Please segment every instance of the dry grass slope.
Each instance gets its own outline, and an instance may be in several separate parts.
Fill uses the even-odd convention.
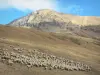
[[[30,48],[35,48],[46,53],[53,54],[57,56],[66,57],[64,58],[74,59],[72,60],[83,62],[93,67],[92,72],[87,73],[83,72],[71,72],[73,73],[65,72],[63,73],[59,71],[57,72],[59,73],[52,71],[53,72],[48,71],[48,72],[46,71],[41,72],[42,70],[37,72],[36,70],[33,71],[37,73],[37,75],[41,75],[42,72],[43,75],[46,74],[51,75],[55,75],[55,72],[57,75],[61,74],[59,75],[63,74],[64,75],[68,73],[70,75],[99,75],[100,73],[100,46],[94,43],[94,42],[98,41],[96,39],[88,38],[77,36],[70,35],[66,34],[52,33],[43,32],[32,28],[28,29],[27,28],[23,28],[19,27],[21,28],[6,26],[0,26],[0,38],[2,38],[0,41],[0,46],[3,43],[4,45],[7,44],[11,44],[16,46],[17,44],[21,47]],[[26,67],[25,69],[26,70],[22,70],[23,74],[24,72],[25,71],[30,73],[30,75],[32,75],[32,72],[27,71]],[[3,45],[1,46],[2,48],[3,46]],[[10,71],[11,67],[9,70]],[[19,68],[21,69],[23,68]],[[47,73],[51,73],[49,74]],[[6,73],[5,75],[7,75]],[[2,40],[3,38],[3,41]],[[75,40],[76,39],[78,40]]]

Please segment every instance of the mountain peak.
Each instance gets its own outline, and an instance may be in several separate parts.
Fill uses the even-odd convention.
[[[57,14],[57,12],[51,9],[40,9],[42,10],[38,10],[32,13],[34,16],[34,14],[43,15],[53,14]]]
[[[64,29],[66,29],[66,26],[72,26],[77,25],[75,26],[80,25],[78,26],[87,25],[100,25],[100,18],[98,17],[94,17],[82,16],[78,16],[66,14],[59,13],[53,10],[49,9],[41,9],[43,10],[38,10],[30,14],[29,15],[16,20],[10,23],[9,25],[16,26],[20,27],[18,26],[25,27],[33,27],[38,28],[43,30],[47,30],[54,31],[55,29],[59,30]]]
[[[38,11],[47,12],[51,12],[55,10],[49,9],[39,9],[41,10],[36,10]]]

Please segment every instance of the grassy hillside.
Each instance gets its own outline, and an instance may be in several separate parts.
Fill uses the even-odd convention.
[[[98,45],[99,42],[95,39],[83,37],[75,35],[68,34],[66,33],[67,34],[51,33],[43,32],[35,29],[29,28],[31,29],[23,28],[14,27],[6,26],[0,26],[0,43],[8,44],[19,45],[26,48],[35,48],[48,53],[55,54],[55,55],[64,57],[79,61],[83,62],[89,65],[92,65],[93,69],[93,72],[90,72],[90,75],[98,75],[100,74],[99,72],[100,70],[100,45]],[[83,72],[78,74],[85,75],[89,75],[88,73],[86,74],[84,74]],[[96,74],[97,71],[99,74]],[[73,75],[74,73],[73,74],[69,74],[69,75]],[[53,71],[52,75],[54,73]]]

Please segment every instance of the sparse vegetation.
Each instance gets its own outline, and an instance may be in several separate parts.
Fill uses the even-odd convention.
[[[98,62],[100,59],[99,60],[100,50],[100,46],[94,45],[92,41],[92,44],[90,41],[95,39],[89,38],[84,38],[86,37],[81,38],[73,35],[71,37],[70,33],[69,35],[63,33],[63,34],[56,33],[52,33],[50,34],[46,32],[39,31],[34,29],[30,29],[14,27],[8,27],[0,26],[0,48],[5,49],[3,48],[8,49],[4,51],[9,53],[8,56],[12,52],[18,55],[19,56],[20,54],[20,57],[24,55],[27,58],[27,56],[30,60],[30,57],[33,61],[33,58],[32,58],[34,55],[31,57],[32,54],[31,54],[34,49],[37,49],[38,51],[39,52],[47,54],[48,56],[53,55],[57,57],[57,60],[59,57],[64,58],[69,60],[72,59],[76,64],[76,61],[82,62],[82,63],[90,65],[94,65],[91,67],[93,68],[97,71],[99,71],[100,65]],[[56,68],[48,67],[43,67],[44,69],[40,68],[37,70],[37,67],[34,67],[34,65],[30,66],[32,65],[23,64],[23,65],[18,61],[20,63],[15,62],[11,60],[14,60],[12,55],[11,57],[12,59],[8,61],[7,59],[5,60],[6,59],[1,60],[4,61],[3,64],[7,66],[8,67],[3,67],[6,69],[10,69],[12,68],[10,67],[15,68],[19,66],[19,67],[19,72],[22,72],[23,70],[31,75],[35,73],[33,73],[34,71],[38,72],[37,71],[41,74],[37,74],[39,75],[55,75],[56,72],[58,74],[56,75],[63,75],[69,73],[61,69],[57,69],[57,71],[54,69]],[[74,75],[75,72],[77,75],[88,75],[92,72],[94,72],[94,74],[92,75],[96,75],[94,71],[93,70],[90,72],[86,72],[88,73],[84,74],[84,72],[79,72],[73,71],[68,74],[69,75]],[[10,48],[7,47],[10,45],[14,45],[10,47],[15,47],[13,50]],[[89,41],[89,43],[87,44],[83,43],[87,41]],[[81,43],[81,45],[76,45],[77,43],[75,42]],[[7,63],[13,66],[9,66],[4,63]],[[18,75],[22,75],[22,73],[20,74],[21,73],[17,73]],[[30,73],[33,68],[32,74],[29,73],[29,71]],[[1,72],[5,71],[2,69],[0,71]],[[86,47],[85,49],[83,45],[86,45]],[[16,72],[15,69],[12,71]],[[31,62],[27,59],[26,59],[29,62]],[[20,64],[22,66],[20,67],[19,64]],[[23,69],[22,71],[20,68],[21,68]],[[51,72],[50,74],[47,72]],[[2,65],[1,65],[0,66],[2,68]],[[51,69],[52,71],[48,70]],[[2,38],[5,37],[5,39]],[[17,50],[16,48],[17,48],[19,49]],[[25,48],[24,49],[24,50],[21,49]],[[21,58],[22,60],[24,59],[22,58]],[[8,62],[5,62],[6,60]],[[20,46],[18,47],[15,46]],[[41,58],[43,57],[38,57]],[[28,70],[25,69],[27,68]],[[46,71],[44,70],[45,69],[46,69]],[[60,39],[59,37],[60,35]],[[25,54],[24,52],[25,50]],[[2,53],[1,51],[0,53]],[[16,58],[15,56],[14,58]],[[24,62],[26,62],[25,60]],[[2,62],[0,62],[1,63],[2,64]],[[15,64],[17,63],[17,65]],[[57,41],[54,41],[55,40]],[[51,60],[51,57],[50,58]]]
[[[79,39],[77,38],[72,37],[67,35],[61,35],[57,34],[59,35],[55,34],[50,34],[53,36],[61,40],[64,40],[69,39],[74,43],[78,44],[79,46],[81,44]]]
[[[100,46],[100,41],[96,41],[96,42],[93,43],[97,45]]]
[[[65,35],[61,35],[54,33],[56,34],[52,33],[51,34],[52,36],[57,38],[61,40],[66,40],[68,37]]]
[[[80,39],[70,37],[69,39],[73,42],[79,45],[81,45],[80,41],[78,40]]]

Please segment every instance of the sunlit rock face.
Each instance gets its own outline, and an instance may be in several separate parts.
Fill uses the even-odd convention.
[[[100,17],[90,17],[86,16],[82,17],[84,16],[79,16],[71,15],[67,14],[59,13],[55,11],[47,9],[43,9],[45,10],[40,10],[33,12],[32,13],[28,15],[13,21],[10,23],[8,24],[12,26],[23,27],[31,27],[29,28],[33,27],[44,31],[55,32],[59,32],[64,31],[66,32],[68,30],[73,31],[80,30],[81,26],[94,25],[99,25],[100,23]]]

